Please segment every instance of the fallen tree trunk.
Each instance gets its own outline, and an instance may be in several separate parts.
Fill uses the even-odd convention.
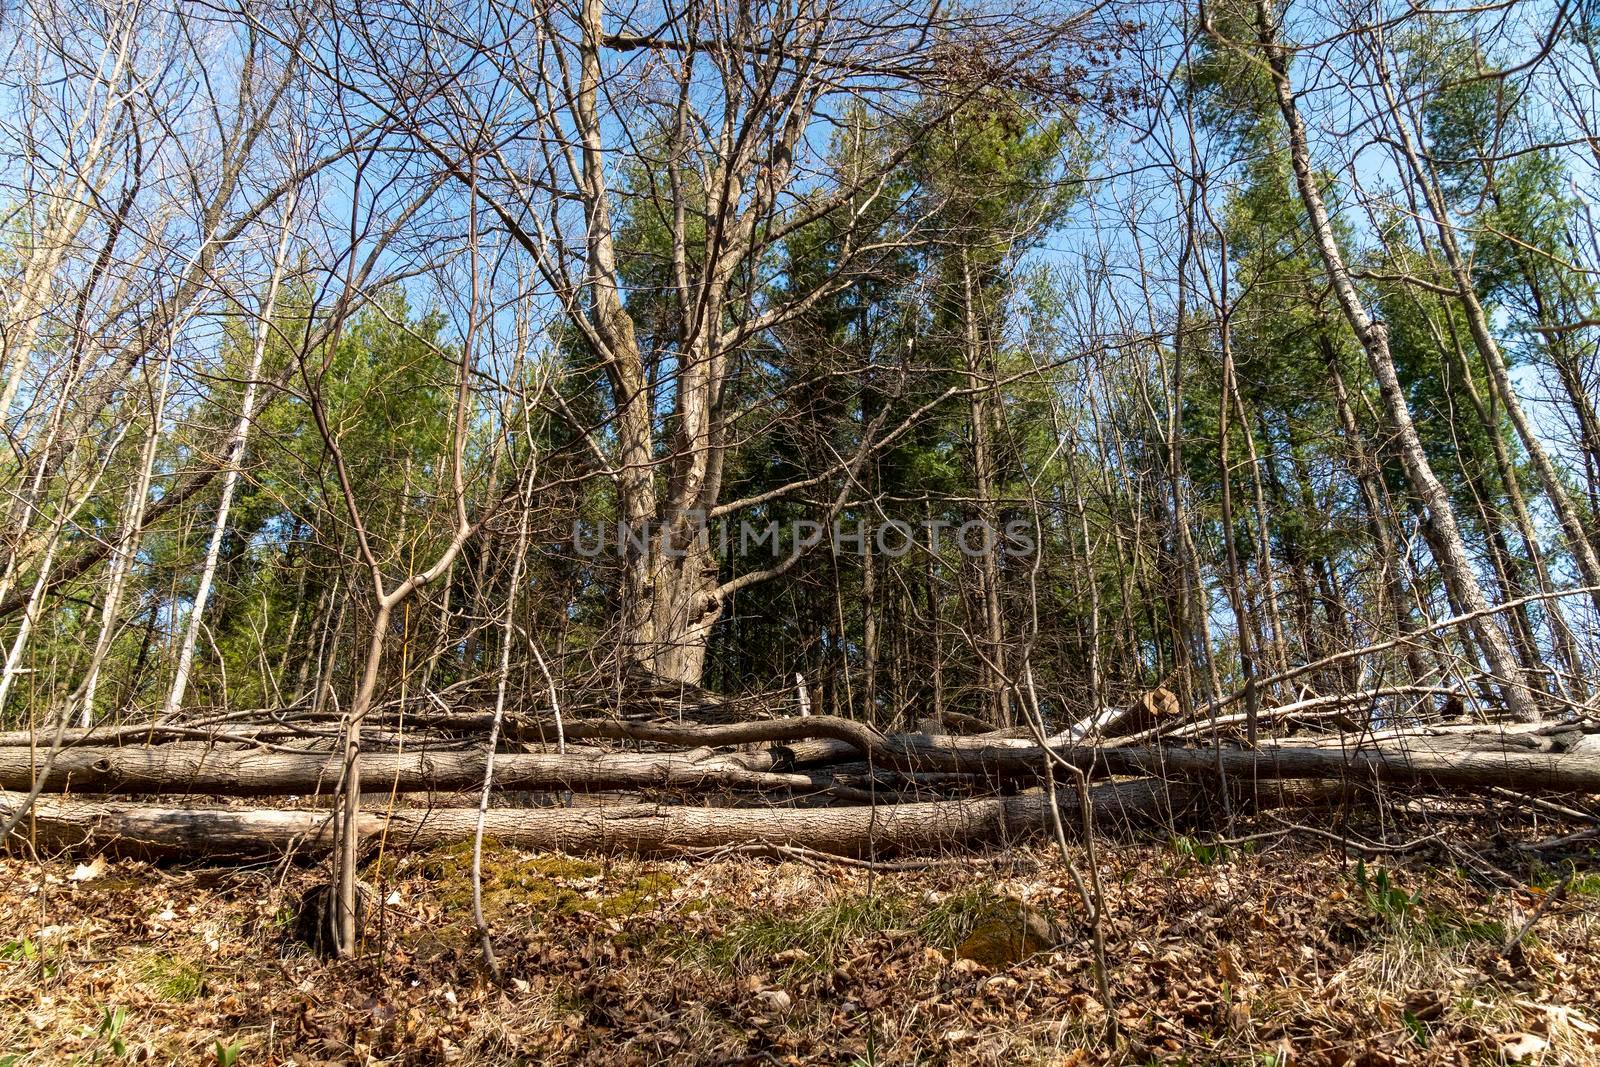
[[[531,790],[704,789],[717,787],[760,792],[828,789],[827,765],[865,756],[870,765],[911,772],[928,770],[999,779],[1032,779],[1041,774],[1046,753],[1036,745],[1010,739],[912,735],[884,736],[853,724],[853,741],[827,737],[758,753],[656,752],[507,753],[496,756],[495,782],[503,788]],[[1090,747],[1053,745],[1052,752],[1081,769],[1103,775],[1222,777],[1235,781],[1332,778],[1422,786],[1498,787],[1533,791],[1600,792],[1600,755],[1585,748],[1559,752],[1521,747],[1514,738],[1497,748],[1466,749],[1458,738],[1418,736],[1390,744],[1342,749],[1315,742],[1265,744],[1256,749],[1155,746]],[[189,793],[248,796],[330,793],[337,787],[341,761],[333,754],[216,747],[70,748],[57,753],[44,787],[53,792]],[[481,750],[418,751],[406,753],[368,753],[363,771],[376,788],[398,792],[463,789],[482,783],[485,757]],[[804,720],[776,720],[733,727],[660,729],[663,736],[745,737],[765,731],[786,738],[799,733]],[[30,789],[40,769],[39,756],[24,749],[0,749],[0,789]],[[786,765],[811,764],[812,773],[770,769]]]
[[[1086,747],[1063,743],[1050,746],[1055,755],[1089,773],[1161,776],[1176,773],[1198,777],[1226,777],[1233,780],[1324,778],[1430,786],[1489,786],[1562,792],[1600,792],[1600,756],[1587,746],[1575,745],[1566,752],[1544,752],[1521,747],[1514,739],[1502,746],[1487,736],[1482,749],[1463,749],[1458,740],[1412,737],[1392,744],[1341,749],[1310,744],[1266,743],[1255,749],[1163,746]],[[1035,744],[1004,739],[914,735],[878,736],[863,752],[876,763],[898,769],[956,771],[988,777],[1033,777],[1041,772],[1045,751]]]
[[[1600,791],[1600,760],[1588,747],[1569,743],[1566,750],[1537,751],[1518,733],[1484,726],[1474,730],[1466,742],[1453,735],[1395,737],[1389,744],[1373,745],[1358,736],[1346,739],[1347,748],[1329,747],[1340,739],[1270,742],[1254,750],[1238,748],[1186,748],[1158,745],[1085,746],[1059,735],[1051,740],[1052,751],[1082,769],[1129,774],[1159,773],[1170,768],[1200,774],[1217,772],[1263,778],[1337,777],[1342,775],[1426,784],[1518,786],[1566,791]],[[828,715],[713,725],[596,721],[577,724],[572,737],[629,739],[683,745],[790,744],[793,765],[839,761],[848,747],[880,766],[911,771],[950,771],[985,776],[1035,776],[1042,766],[1044,752],[1034,741],[994,736],[966,737],[917,734],[885,735],[864,724]],[[1576,726],[1563,728],[1561,733],[1579,733]]]
[[[559,809],[501,809],[487,813],[485,834],[503,844],[529,849],[656,855],[740,845],[784,845],[849,856],[884,855],[999,845],[1032,839],[1050,831],[1051,821],[1047,798],[1037,794],[869,807],[739,809],[656,805]],[[297,851],[324,852],[332,846],[330,812],[269,809],[194,809],[42,797],[14,832],[38,850],[93,849],[134,856],[239,857]],[[362,814],[361,836],[368,841],[384,840],[386,849],[427,848],[471,838],[477,821],[475,809],[401,809],[388,813],[373,811]],[[1188,804],[1193,792],[1182,784],[1145,781],[1100,783],[1089,790],[1098,825],[1107,829],[1168,818]],[[1064,788],[1060,815],[1068,830],[1079,826],[1076,795]],[[0,815],[14,811],[24,798],[0,792]]]
[[[1296,745],[1343,748],[1424,744],[1432,750],[1461,749],[1493,750],[1507,749],[1562,753],[1576,750],[1600,739],[1594,727],[1575,723],[1542,723],[1487,725],[1479,724],[1431,724],[1387,729],[1359,734],[1311,736],[1295,740]]]
[[[144,746],[120,748],[71,748],[56,753],[43,787],[50,792],[231,795],[244,796],[334,794],[339,783],[343,759],[333,753],[265,751],[222,747]],[[815,775],[754,770],[735,758],[702,749],[686,753],[590,752],[559,754],[498,753],[493,778],[501,788],[528,790],[705,789],[719,787],[750,791],[816,790],[829,784]],[[363,775],[371,788],[405,793],[478,787],[484,779],[485,759],[482,750],[422,751],[399,754],[376,752],[363,755]],[[0,749],[0,789],[29,790],[43,766],[42,757],[21,749]]]
[[[1557,754],[1517,749],[1467,750],[1447,745],[1436,750],[1419,737],[1404,747],[1390,746],[1345,750],[1320,747],[1268,744],[1257,749],[1133,748],[1103,750],[1104,764],[1115,773],[1178,774],[1195,777],[1215,777],[1219,772],[1239,781],[1319,778],[1428,787],[1499,787],[1552,792],[1600,792],[1600,758],[1588,753]]]

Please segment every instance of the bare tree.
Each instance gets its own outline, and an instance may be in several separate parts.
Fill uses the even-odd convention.
[[[915,227],[886,233],[880,202],[892,193],[890,175],[937,113],[908,119],[904,108],[876,114],[863,104],[868,84],[880,100],[914,99],[923,86],[996,84],[1024,77],[1027,65],[1084,39],[1084,19],[1045,12],[944,15],[907,9],[884,16],[815,0],[748,0],[669,9],[657,30],[638,31],[621,15],[609,29],[603,0],[576,0],[531,11],[496,3],[453,27],[447,53],[422,24],[388,11],[350,27],[366,49],[365,103],[378,108],[461,181],[465,153],[480,161],[471,179],[474,193],[529,254],[581,345],[606,375],[610,453],[605,459],[622,521],[642,535],[627,551],[622,574],[625,652],[664,679],[693,683],[702,676],[707,638],[734,587],[719,578],[705,523],[753,505],[723,498],[724,471],[741,438],[729,395],[752,341],[848,285],[892,248],[916,240]],[[664,233],[660,270],[673,297],[667,321],[638,321],[623,253],[649,228]],[[830,226],[842,251],[824,278],[774,296],[784,241],[812,224]],[[490,111],[437,73],[462,62],[500,88]],[[846,169],[817,131],[837,127],[853,143]]]
[[[1448,496],[1423,451],[1390,354],[1387,326],[1371,318],[1346,266],[1311,163],[1306,127],[1297,104],[1289,70],[1292,50],[1281,41],[1275,11],[1263,0],[1255,4],[1258,42],[1270,70],[1278,104],[1288,128],[1292,166],[1297,190],[1307,209],[1317,246],[1343,313],[1366,354],[1384,402],[1385,412],[1397,440],[1395,445],[1413,489],[1423,503],[1427,522],[1438,542],[1445,579],[1467,612],[1481,618],[1473,628],[1491,668],[1501,680],[1503,697],[1514,716],[1523,721],[1538,721],[1543,715],[1529,683],[1502,629],[1485,615],[1490,605],[1473,573],[1472,564]]]

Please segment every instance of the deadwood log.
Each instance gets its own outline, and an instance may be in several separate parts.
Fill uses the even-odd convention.
[[[646,741],[699,747],[762,742],[775,743],[838,740],[858,747],[882,736],[870,726],[834,716],[813,716],[712,724],[620,717],[570,719],[559,733],[568,742],[597,739]],[[104,723],[87,729],[69,728],[61,732],[64,747],[107,746],[191,740],[270,742],[337,733],[337,720],[331,717],[318,720],[272,721],[253,722],[246,718],[216,722],[109,725]],[[417,738],[431,730],[468,739],[488,735],[493,715],[476,712],[453,712],[444,714],[372,715],[370,721],[398,730],[403,725]],[[501,732],[509,740],[532,744],[554,744],[559,736],[553,718],[518,713],[505,715]],[[54,732],[42,729],[0,731],[0,749],[16,747],[33,749],[48,748]]]
[[[65,749],[56,754],[44,783],[48,792],[232,795],[236,796],[334,794],[339,782],[342,762],[338,754],[168,745],[147,747]],[[685,753],[570,752],[566,754],[501,753],[496,756],[494,778],[499,787],[524,790],[711,789],[719,787],[747,791],[815,790],[829,783],[816,775],[752,769],[736,758],[701,749]],[[363,754],[363,777],[370,787],[405,793],[478,787],[484,779],[485,761],[482,750]],[[0,789],[30,790],[44,758],[25,749],[0,749]]]
[[[1494,785],[1570,791],[1600,791],[1600,759],[1575,745],[1570,751],[1528,752],[1526,739],[1488,727],[1472,735],[1478,746],[1465,748],[1460,740],[1418,736],[1398,738],[1385,745],[1364,744],[1358,737],[1347,740],[1348,748],[1330,748],[1327,741],[1271,742],[1255,750],[1222,748],[1219,761],[1224,774],[1271,778],[1353,777],[1441,785]],[[644,740],[659,743],[708,746],[754,743],[792,743],[794,765],[840,761],[848,747],[880,766],[913,771],[949,771],[988,776],[1035,776],[1042,764],[1043,751],[1032,741],[993,736],[885,735],[864,724],[828,715],[707,726],[619,721],[583,723],[581,736]],[[1152,774],[1172,770],[1203,775],[1216,773],[1220,755],[1214,747],[1183,748],[1161,745],[1094,747],[1054,738],[1052,750],[1082,769],[1124,774]]]
[[[1055,754],[1086,771],[1112,774],[1161,776],[1176,773],[1209,779],[1221,774],[1235,780],[1343,778],[1354,781],[1453,787],[1495,786],[1533,791],[1600,792],[1600,754],[1577,744],[1564,752],[1540,752],[1485,737],[1483,749],[1463,749],[1452,738],[1435,745],[1430,737],[1411,737],[1388,744],[1344,748],[1273,742],[1254,749],[1162,746],[1090,747],[1064,743],[1051,746]],[[875,734],[862,750],[874,763],[899,769],[953,771],[989,777],[1032,777],[1038,774],[1045,754],[1036,744],[1006,739],[911,735],[888,737]]]
[[[1108,769],[1118,773],[1174,774],[1212,779],[1221,771],[1239,781],[1286,779],[1336,778],[1373,784],[1384,783],[1424,787],[1499,787],[1533,791],[1572,792],[1600,792],[1600,758],[1584,752],[1550,753],[1516,749],[1468,750],[1453,747],[1431,748],[1422,737],[1406,744],[1345,750],[1331,748],[1269,744],[1255,750],[1195,748],[1129,748],[1102,751]]]
[[[692,790],[720,787],[748,791],[814,790],[828,786],[826,766],[865,756],[869,764],[894,770],[954,772],[994,779],[1034,779],[1042,771],[1044,752],[1036,745],[1012,739],[914,735],[886,736],[852,722],[849,741],[831,735],[754,753],[716,753],[704,747],[686,753],[650,752],[507,753],[496,757],[495,781],[506,789],[583,791],[652,788]],[[1514,738],[1495,748],[1462,749],[1457,738],[1417,736],[1386,744],[1340,749],[1316,743],[1268,743],[1256,749],[1163,746],[1085,747],[1064,744],[1053,748],[1059,757],[1096,774],[1211,777],[1221,774],[1234,781],[1330,778],[1432,787],[1499,787],[1525,791],[1600,792],[1600,754],[1576,747],[1564,752],[1523,748]],[[70,748],[57,754],[45,784],[49,791],[255,795],[329,793],[336,788],[341,762],[332,754],[221,747]],[[405,792],[464,789],[482,781],[484,758],[480,750],[406,752],[364,755],[364,775],[387,790]],[[726,744],[802,736],[803,723],[823,720],[822,733],[833,733],[835,720],[816,715],[807,720],[781,720],[711,727],[651,726],[652,739]],[[40,756],[25,749],[0,749],[0,788],[29,789],[38,773]]]
[[[788,845],[842,855],[884,855],[1001,845],[1033,839],[1048,831],[1050,823],[1045,796],[1032,794],[969,800],[837,808],[721,808],[651,805],[557,809],[501,809],[488,812],[484,833],[501,843],[527,849],[659,855],[743,845]],[[327,810],[182,808],[47,797],[39,800],[14,833],[39,851],[88,848],[135,856],[255,856],[297,850],[312,853],[329,849],[333,830]],[[385,840],[387,849],[427,848],[471,838],[478,814],[472,809],[399,809],[387,814],[376,810],[363,814],[361,834],[368,841]],[[1193,792],[1182,785],[1145,780],[1101,783],[1090,788],[1098,824],[1109,830],[1166,818],[1187,805]],[[1077,826],[1076,800],[1068,790],[1061,799],[1065,827]],[[0,817],[14,809],[24,799],[16,793],[0,793]]]

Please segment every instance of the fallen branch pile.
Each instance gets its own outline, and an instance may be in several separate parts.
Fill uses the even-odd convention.
[[[1136,708],[1074,725],[1046,739],[999,731],[968,736],[881,732],[859,722],[822,714],[716,722],[592,715],[562,723],[535,714],[507,717],[492,771],[497,788],[544,795],[495,806],[484,824],[489,836],[528,847],[655,853],[755,844],[862,855],[993,845],[1052,831],[1053,817],[1042,785],[1049,767],[1068,785],[1083,774],[1097,821],[1106,826],[1177,819],[1211,797],[1257,805],[1349,794],[1352,787],[1493,792],[1497,797],[1563,794],[1567,801],[1541,807],[1585,819],[1600,788],[1600,726],[1580,721],[1510,726],[1438,721],[1265,742],[1251,750],[1228,738],[1226,721],[1157,724]],[[64,731],[59,738],[26,732],[0,733],[0,821],[27,809],[15,832],[37,848],[98,847],[137,854],[236,855],[329,848],[331,800],[338,794],[343,766],[332,723],[282,715]],[[427,846],[471,836],[477,813],[463,801],[486,777],[488,715],[445,709],[425,714],[376,713],[361,768],[368,802],[361,839],[390,847]],[[279,808],[230,806],[232,799],[292,797]],[[1077,791],[1063,786],[1062,810],[1077,809]]]

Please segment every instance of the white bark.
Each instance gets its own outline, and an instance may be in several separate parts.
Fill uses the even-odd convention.
[[[287,257],[296,195],[291,193],[284,208],[282,225],[271,274],[256,327],[239,417],[226,445],[223,460],[225,467],[221,496],[211,532],[204,564],[189,616],[173,681],[162,710],[162,717],[170,717],[181,709],[192,669],[196,647],[214,578],[253,419],[259,380]]]
[[[163,365],[160,383],[152,400],[150,424],[142,451],[137,480],[130,490],[124,528],[111,554],[105,599],[102,605],[100,629],[79,697],[81,725],[86,729],[92,725],[100,671],[115,639],[123,589],[141,540],[157,448],[164,420],[172,366],[172,350],[169,346]]]
[[[16,679],[22,671],[22,658],[33,630],[36,625],[49,590],[52,570],[66,527],[73,523],[79,511],[93,496],[129,427],[125,423],[111,441],[102,447],[95,467],[81,488],[69,488],[70,495],[59,503],[57,514],[45,539],[44,552],[17,631],[0,675],[0,715],[2,715]],[[70,711],[63,709],[63,724]]]
[[[1600,562],[1561,476],[1522,405],[1511,380],[1504,356],[1489,326],[1487,314],[1477,296],[1472,279],[1431,165],[1425,167],[1418,155],[1398,101],[1394,97],[1380,49],[1379,55],[1379,81],[1394,119],[1400,147],[1425,201],[1471,334],[1487,368],[1494,395],[1500,400],[1539,478],[1542,487],[1556,513],[1584,585],[1600,587]],[[1600,611],[1600,593],[1595,594],[1593,603]]]
[[[34,341],[59,269],[69,250],[74,247],[113,165],[105,163],[107,143],[129,88],[113,89],[127,80],[136,19],[128,17],[115,37],[108,35],[96,72],[110,59],[110,70],[94,77],[85,91],[81,113],[62,137],[69,149],[90,121],[94,123],[83,151],[63,161],[61,172],[41,195],[44,202],[43,224],[34,239],[31,254],[24,258],[18,294],[7,308],[5,321],[0,332],[0,373],[5,377],[0,392],[0,421],[8,418],[31,357]],[[103,85],[107,93],[103,101],[97,95]]]
[[[1279,107],[1288,128],[1292,168],[1296,186],[1308,214],[1314,240],[1343,313],[1369,360],[1408,480],[1423,505],[1442,552],[1441,569],[1466,614],[1477,616],[1474,630],[1491,670],[1498,676],[1507,708],[1517,720],[1536,721],[1543,716],[1529,684],[1504,632],[1488,614],[1490,605],[1476,576],[1447,493],[1427,459],[1395,369],[1388,342],[1387,326],[1371,318],[1346,266],[1311,163],[1307,133],[1288,74],[1289,49],[1279,39],[1270,0],[1256,0],[1258,30],[1274,82]]]

